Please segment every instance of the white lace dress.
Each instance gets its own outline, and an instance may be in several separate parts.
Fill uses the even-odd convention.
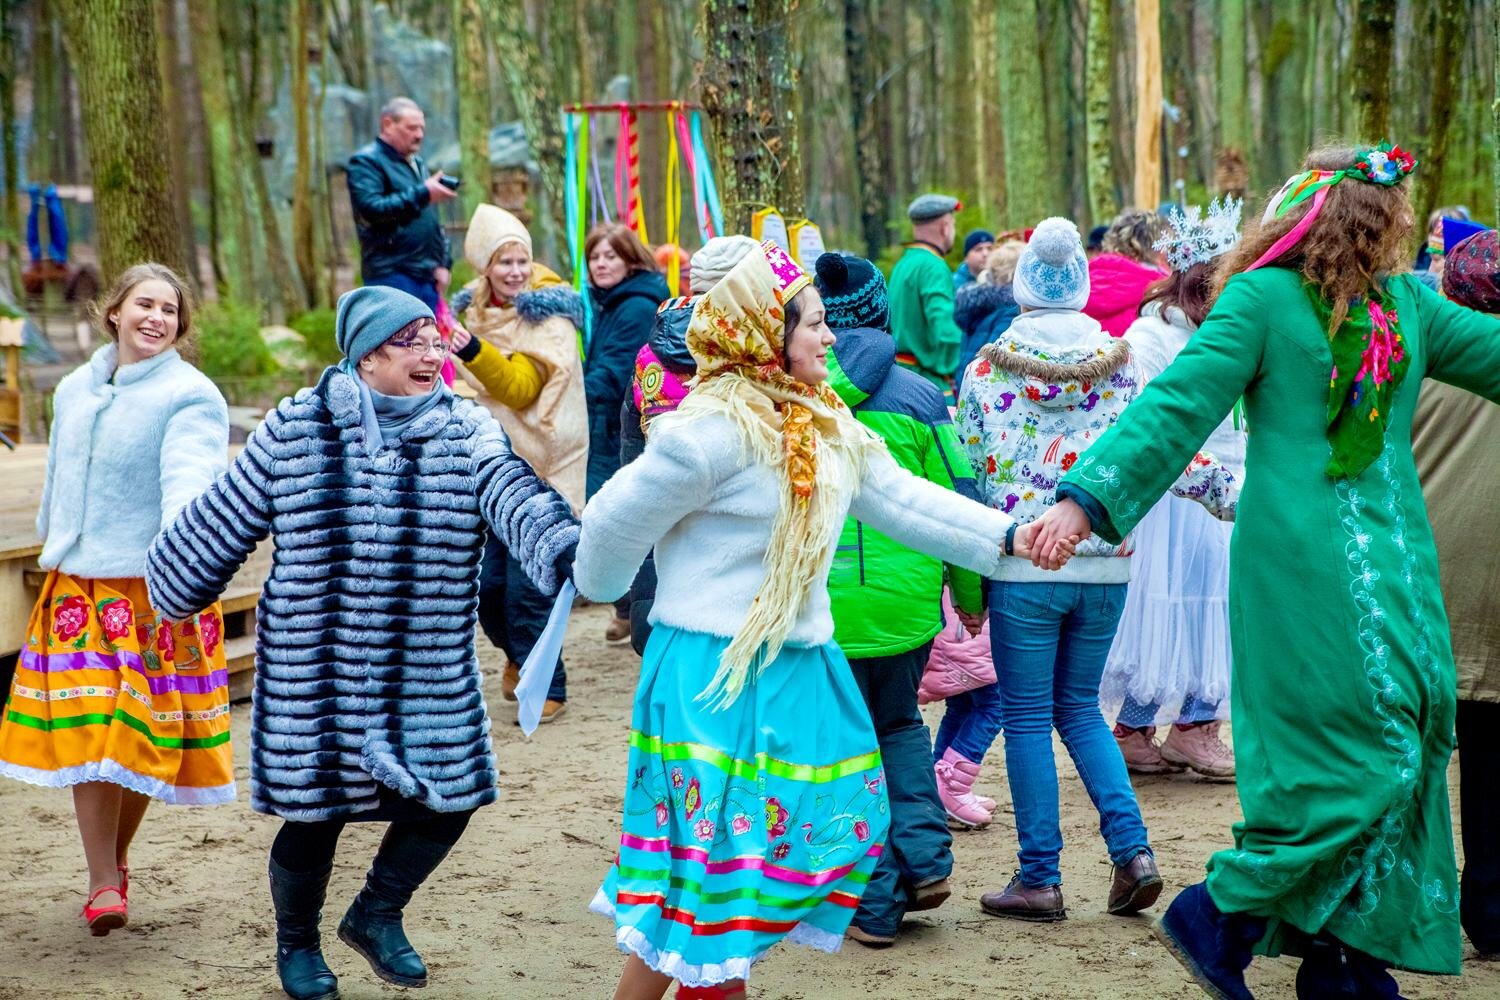
[[[1219,719],[1228,715],[1231,654],[1227,601],[1232,524],[1217,520],[1199,504],[1169,494],[1161,498],[1133,532],[1135,550],[1126,601],[1101,682],[1100,701],[1107,716],[1113,717],[1127,695],[1142,705],[1158,705],[1155,722],[1162,725],[1177,718],[1179,708],[1192,697],[1216,705]],[[1180,310],[1150,311],[1135,321],[1125,334],[1144,378],[1150,379],[1164,371],[1191,337],[1192,328]],[[1237,406],[1202,447],[1230,467],[1242,484],[1246,443],[1243,418]]]

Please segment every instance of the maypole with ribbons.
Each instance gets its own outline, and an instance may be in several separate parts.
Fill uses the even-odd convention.
[[[701,242],[723,232],[723,211],[703,135],[699,106],[684,101],[569,104],[562,108],[566,135],[567,223],[575,286],[582,294],[588,276],[582,250],[588,229],[595,221],[616,219],[634,230],[645,245],[650,245],[641,188],[640,115],[661,113],[667,117],[666,224],[665,240],[676,248],[666,277],[673,296],[686,291],[679,288],[682,173],[685,169],[694,207],[694,219]],[[613,214],[601,177],[597,141],[590,147],[591,124],[595,116],[617,116],[619,130],[613,175]],[[591,320],[586,316],[586,331],[591,329]]]

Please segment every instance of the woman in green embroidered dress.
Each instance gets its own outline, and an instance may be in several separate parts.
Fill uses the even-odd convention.
[[[1298,996],[1397,997],[1389,968],[1456,975],[1460,965],[1459,899],[1445,774],[1454,742],[1455,677],[1433,543],[1411,455],[1410,426],[1422,379],[1428,376],[1500,401],[1500,322],[1446,301],[1401,270],[1413,221],[1405,179],[1415,165],[1408,154],[1385,144],[1374,149],[1317,152],[1272,200],[1261,223],[1222,264],[1218,303],[1184,351],[1065,478],[1032,551],[1045,558],[1051,538],[1092,531],[1113,542],[1131,530],[1241,396],[1253,428],[1232,546],[1230,608],[1234,666],[1232,699],[1242,821],[1234,827],[1234,846],[1209,858],[1207,880],[1179,894],[1162,921],[1159,934],[1212,996],[1249,998],[1242,974],[1255,954],[1299,953]]]

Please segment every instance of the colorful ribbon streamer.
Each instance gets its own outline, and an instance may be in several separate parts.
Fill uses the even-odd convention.
[[[722,208],[705,142],[702,133],[700,112],[694,111],[691,121],[692,141],[695,159],[701,166],[700,175],[704,199],[711,222],[710,236],[724,233]]]

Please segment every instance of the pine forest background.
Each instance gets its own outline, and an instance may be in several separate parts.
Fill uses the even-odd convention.
[[[0,120],[6,195],[0,221],[14,288],[26,202],[10,179],[60,185],[76,243],[107,280],[125,264],[151,256],[186,268],[204,297],[241,310],[253,324],[323,310],[357,278],[358,255],[341,174],[348,154],[375,134],[379,105],[395,94],[414,96],[427,112],[426,160],[466,178],[459,200],[442,208],[456,236],[477,199],[508,200],[531,221],[540,257],[563,271],[563,102],[681,99],[702,104],[729,227],[742,230],[759,204],[818,221],[828,244],[880,258],[905,237],[904,206],[915,193],[936,188],[963,198],[960,229],[1021,227],[1060,213],[1088,227],[1143,199],[1199,201],[1227,189],[1263,196],[1293,170],[1307,148],[1326,141],[1394,138],[1422,160],[1415,196],[1420,219],[1435,205],[1465,203],[1482,221],[1496,221],[1499,0],[610,0],[0,0]],[[666,234],[666,119],[646,114],[641,123],[642,190],[652,239]],[[605,171],[613,171],[614,117],[594,119]],[[699,242],[685,192],[682,243]]]

